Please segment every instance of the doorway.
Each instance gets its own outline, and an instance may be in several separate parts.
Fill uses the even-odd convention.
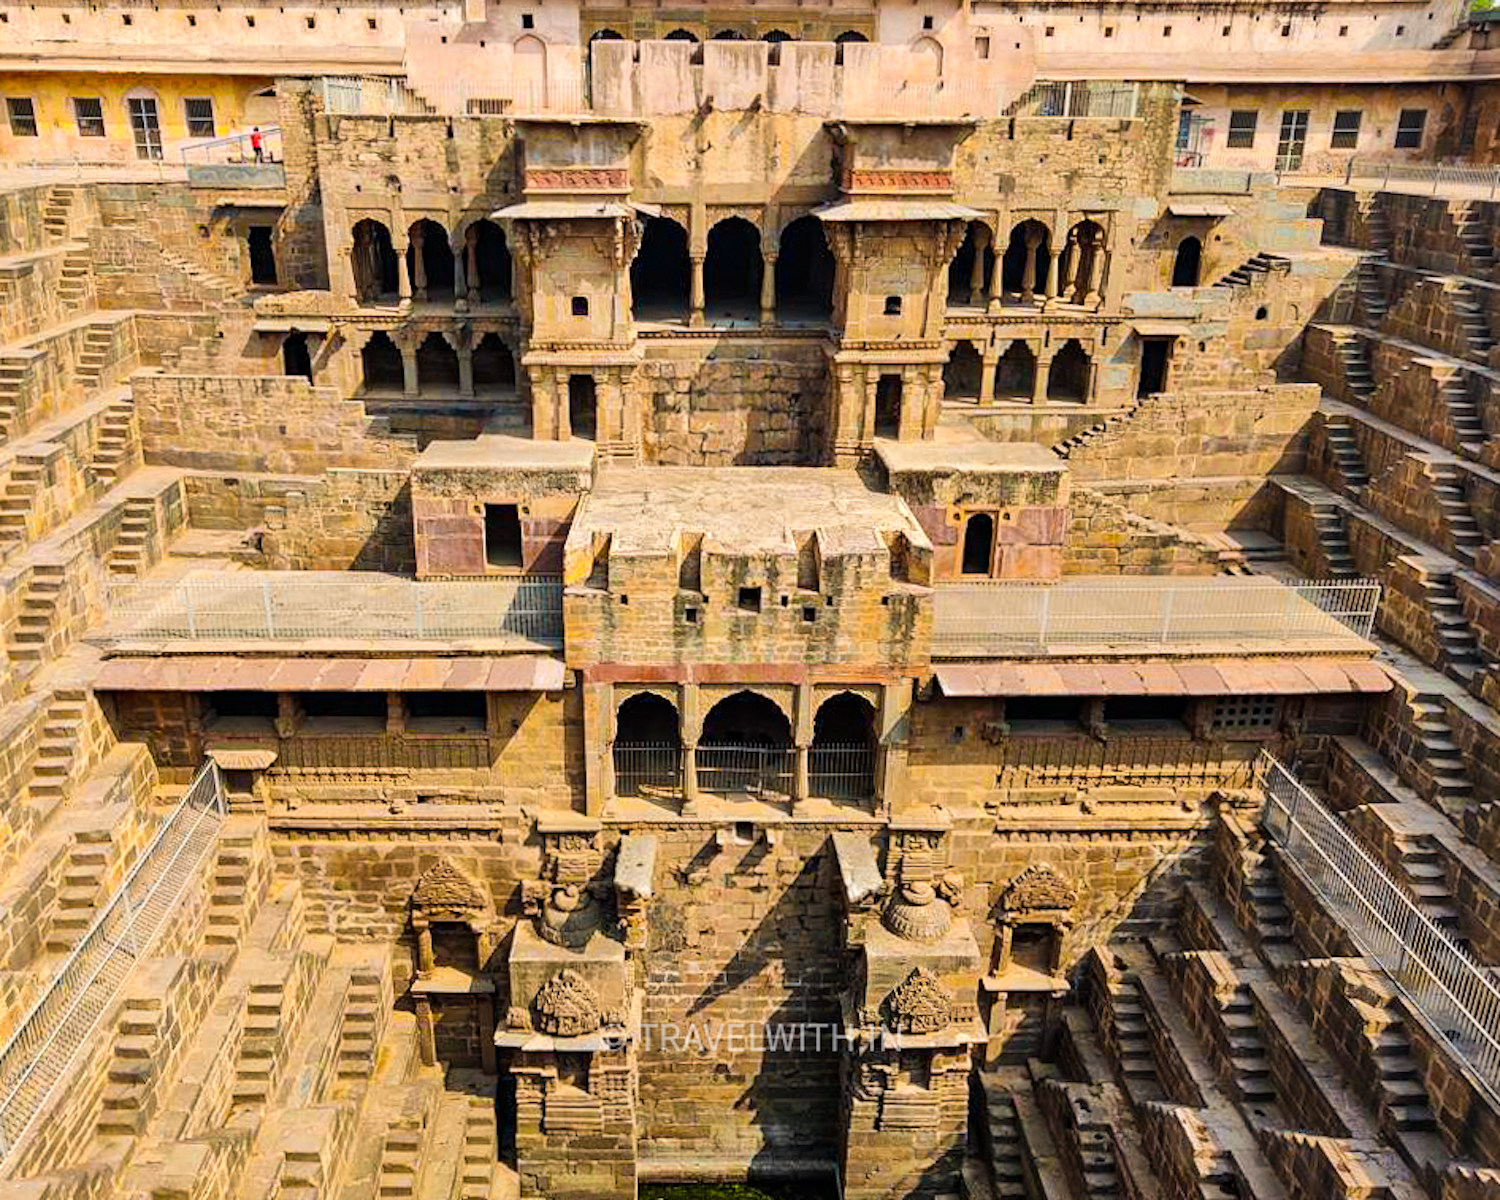
[[[1145,338],[1142,345],[1141,366],[1137,389],[1137,397],[1144,397],[1165,391],[1171,352],[1171,338]]]
[[[289,377],[304,377],[311,383],[313,378],[311,353],[305,333],[295,330],[287,335],[282,345],[283,373]]]
[[[274,285],[278,282],[276,263],[272,242],[272,226],[250,226],[247,231],[247,241],[250,265],[251,283],[255,285]]]

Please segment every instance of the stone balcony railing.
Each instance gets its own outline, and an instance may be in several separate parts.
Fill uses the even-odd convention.
[[[1077,652],[1119,647],[1137,651],[1154,647],[1271,648],[1278,645],[1352,649],[1368,642],[1381,589],[1371,581],[1348,581],[1290,584],[1263,577],[1218,576],[1193,579],[1166,577],[1073,577],[1051,585],[997,581],[947,583],[935,588],[933,658],[977,658]]]

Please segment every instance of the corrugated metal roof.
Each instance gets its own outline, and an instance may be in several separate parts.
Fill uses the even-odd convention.
[[[1243,658],[1207,660],[1178,664],[1160,662],[1128,664],[958,663],[937,666],[933,672],[945,696],[1146,695],[1212,696],[1244,694],[1259,695],[1302,695],[1326,693],[1384,693],[1394,686],[1381,665],[1369,660],[1267,660]]]
[[[93,685],[97,691],[211,692],[216,691],[559,691],[563,686],[565,670],[561,660],[539,655],[519,655],[502,657],[404,658],[375,659],[188,656],[168,658],[122,657],[105,662]]]

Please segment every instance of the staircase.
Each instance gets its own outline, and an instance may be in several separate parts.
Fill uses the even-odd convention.
[[[64,255],[57,295],[64,314],[81,310],[88,305],[89,295],[88,281],[91,271],[91,261],[88,251],[83,247],[67,250]]]
[[[0,445],[10,437],[20,405],[21,384],[25,377],[27,368],[22,365],[0,361]]]
[[[1285,905],[1282,889],[1274,867],[1269,858],[1262,854],[1254,854],[1255,862],[1246,875],[1246,893],[1259,946],[1268,960],[1274,960],[1282,954],[1294,950],[1291,912]]]
[[[1105,1128],[1080,1127],[1076,1132],[1077,1147],[1082,1166],[1086,1197],[1090,1200],[1115,1200],[1128,1194],[1120,1177],[1115,1155],[1113,1139]]]
[[[84,389],[93,390],[99,387],[108,364],[114,340],[114,329],[112,325],[106,326],[89,326],[76,366],[76,382]]]
[[[1376,266],[1376,260],[1369,257],[1360,259],[1355,278],[1355,285],[1360,309],[1365,317],[1367,326],[1378,328],[1390,308]]]
[[[1444,463],[1433,463],[1424,468],[1424,472],[1432,482],[1432,490],[1440,511],[1442,521],[1451,539],[1455,556],[1468,565],[1473,565],[1477,553],[1486,540],[1473,516],[1468,503],[1463,476],[1457,467]]]
[[[1110,1004],[1115,1042],[1119,1058],[1119,1068],[1125,1079],[1132,1098],[1138,1102],[1151,1099],[1161,1099],[1164,1095],[1157,1073],[1138,985],[1131,980],[1115,980],[1110,983]]]
[[[1422,835],[1412,836],[1398,836],[1395,841],[1401,880],[1430,921],[1448,934],[1451,939],[1462,944],[1464,940],[1460,924],[1460,909],[1447,881],[1447,874],[1439,854]]]
[[[1335,578],[1354,578],[1358,576],[1358,569],[1349,543],[1343,508],[1335,504],[1324,501],[1311,503],[1310,510],[1314,527],[1330,577]]]
[[[1461,328],[1472,357],[1481,363],[1487,363],[1495,344],[1482,300],[1474,286],[1466,282],[1460,282],[1456,293],[1451,300],[1452,307],[1459,320]]]
[[[9,651],[12,660],[37,666],[47,657],[49,642],[54,630],[58,607],[66,581],[66,567],[55,564],[38,564],[33,567],[31,578],[22,599],[22,611],[10,636]]]
[[[1421,580],[1426,606],[1431,616],[1442,659],[1441,669],[1452,678],[1466,686],[1485,664],[1482,652],[1464,611],[1463,604],[1454,584],[1452,571],[1430,566]]]
[[[1352,422],[1346,416],[1325,414],[1324,419],[1325,438],[1342,482],[1350,491],[1356,491],[1369,483],[1369,477],[1359,445],[1353,432]]]
[[[490,1200],[499,1158],[497,1124],[494,1097],[485,1095],[469,1096],[465,1123],[464,1140],[455,1200]]]
[[[71,213],[76,194],[74,185],[54,185],[48,189],[43,208],[43,227],[48,239],[54,242],[58,242],[71,240]]]
[[[1373,373],[1370,363],[1368,348],[1364,340],[1356,335],[1345,334],[1339,337],[1335,344],[1349,398],[1362,404],[1368,401],[1373,395],[1375,388]]]
[[[44,465],[29,457],[18,454],[12,465],[4,493],[0,495],[0,551],[9,545],[26,542],[28,531],[28,516],[33,511],[37,494],[44,482],[46,470]]]
[[[1071,452],[1089,443],[1115,427],[1133,418],[1141,402],[1139,399],[1132,403],[1131,408],[1125,412],[1109,416],[1104,421],[1093,424],[1061,442],[1053,445],[1051,449],[1062,458],[1067,459]]]
[[[1452,816],[1474,801],[1473,786],[1440,698],[1432,694],[1419,694],[1409,703],[1422,747],[1422,755],[1434,782],[1434,801]]]
[[[1463,245],[1472,264],[1487,278],[1492,274],[1496,261],[1494,249],[1490,237],[1491,230],[1488,214],[1478,209],[1470,202],[1455,201],[1450,203],[1449,210],[1456,232]]]
[[[128,399],[111,404],[102,417],[99,436],[95,444],[91,468],[96,479],[106,490],[116,485],[127,471],[131,456],[133,405]]]
[[[1412,1057],[1410,1040],[1403,1018],[1387,999],[1382,1003],[1375,1004],[1359,1001],[1365,1012],[1364,1034],[1375,1063],[1377,1086],[1382,1097],[1381,1107],[1391,1126],[1400,1132],[1429,1132],[1437,1128],[1420,1075],[1419,1066]]]
[[[1466,378],[1461,374],[1456,372],[1444,378],[1439,386],[1439,395],[1445,406],[1460,449],[1472,456],[1478,456],[1488,436],[1480,416],[1478,408],[1471,398]]]
[[[1367,248],[1383,256],[1388,256],[1392,245],[1392,236],[1388,221],[1377,195],[1372,195],[1358,203],[1362,215],[1366,233]]]
[[[148,497],[133,497],[126,501],[119,532],[115,544],[106,556],[106,564],[109,574],[132,577],[139,575],[145,566],[155,514],[155,503]]]
[[[410,1200],[415,1197],[418,1173],[421,1164],[423,1136],[420,1128],[403,1125],[389,1129],[384,1138],[378,1175],[377,1200]]]
[[[105,830],[80,831],[69,854],[46,941],[47,951],[66,954],[73,950],[91,925],[97,913],[110,863],[110,836]]]
[[[1219,288],[1239,288],[1250,287],[1261,278],[1269,273],[1286,260],[1264,253],[1258,253],[1250,259],[1236,267],[1212,285]]]
[[[157,1000],[128,999],[118,1023],[113,1055],[110,1061],[97,1129],[99,1135],[105,1137],[135,1137],[144,1132],[151,1109],[149,1094],[158,1063],[164,1051],[161,1035],[162,1010]]]
[[[64,800],[87,717],[85,692],[75,690],[59,690],[52,696],[42,723],[41,736],[27,791],[28,801],[48,812]]]
[[[368,1080],[374,1071],[378,1047],[377,1043],[383,997],[380,978],[371,972],[356,971],[352,977],[340,1030],[337,1053],[337,1073],[340,1078]]]
[[[1248,1105],[1275,1105],[1277,1089],[1271,1079],[1271,1061],[1260,1035],[1260,1020],[1248,987],[1241,983],[1226,997],[1220,999],[1219,1006],[1229,1040],[1229,1063],[1234,1075],[1234,1088],[1241,1101]]]

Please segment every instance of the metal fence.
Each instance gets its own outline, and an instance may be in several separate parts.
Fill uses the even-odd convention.
[[[106,635],[112,639],[277,641],[328,638],[440,640],[477,639],[561,645],[563,632],[560,576],[443,581],[421,581],[370,572],[244,572],[125,584],[110,595],[111,622]]]
[[[933,657],[959,657],[1033,652],[1051,645],[1151,645],[1317,641],[1371,635],[1380,592],[1379,585],[1369,581],[1326,582],[1290,585],[1273,580],[1216,576],[1196,581],[1066,580],[1051,585],[997,581],[939,584],[934,595]]]
[[[184,892],[217,839],[226,811],[222,777],[211,761],[202,768],[188,790],[84,936],[0,1052],[0,1163],[6,1162],[26,1136],[115,999],[136,963],[142,959],[172,917]]]
[[[665,743],[616,743],[612,749],[615,778],[614,792],[619,796],[642,797],[678,797],[682,790],[682,749],[680,745]]]
[[[1040,81],[1003,109],[1002,116],[1093,118],[1134,118],[1138,112],[1140,83],[1086,80],[1082,81]]]
[[[190,166],[214,164],[251,163],[257,162],[252,144],[253,132],[244,132],[238,134],[185,144],[180,147],[181,160]],[[263,161],[271,163],[284,161],[281,129],[277,125],[260,129]]]
[[[795,751],[790,748],[773,748],[737,745],[700,745],[696,749],[697,785],[702,792],[765,794],[791,796],[794,792],[795,770]]]
[[[583,80],[550,79],[543,81],[512,79],[502,85],[482,85],[459,79],[426,82],[418,89],[397,78],[370,76],[330,76],[319,79],[325,110],[329,115],[426,116],[498,116],[529,113],[585,113],[591,109]]]
[[[1494,199],[1500,196],[1500,168],[1490,166],[1419,163],[1383,162],[1350,158],[1342,175],[1347,185],[1371,184],[1380,189],[1437,194],[1450,191],[1469,195],[1473,197]],[[1311,175],[1326,175],[1330,172],[1311,171]]]
[[[1283,860],[1309,886],[1366,957],[1381,968],[1408,1003],[1442,1041],[1484,1081],[1494,1099],[1500,1100],[1500,991],[1487,972],[1424,914],[1413,899],[1353,837],[1341,821],[1320,803],[1272,756],[1264,753],[1257,767],[1265,800],[1263,824],[1268,836],[1282,851]]]
[[[809,751],[809,794],[815,797],[839,800],[862,800],[872,798],[875,788],[875,749],[872,745],[852,744],[819,744],[815,742]]]

